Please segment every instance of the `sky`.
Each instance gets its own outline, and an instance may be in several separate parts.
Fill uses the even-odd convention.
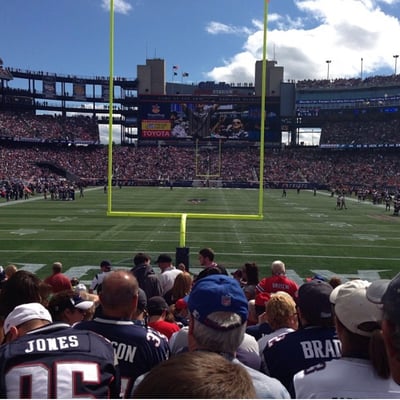
[[[284,80],[366,77],[372,75],[390,75],[397,71],[397,58],[392,57],[400,52],[400,0],[268,0],[151,0],[114,0],[114,75],[136,79],[137,65],[145,64],[146,59],[160,58],[166,61],[167,82],[173,81],[197,84],[202,81],[209,81],[233,83],[254,82],[255,61],[262,59],[263,49],[264,15],[267,9],[267,59],[276,61],[278,66],[284,66]],[[110,0],[1,0],[0,25],[0,57],[6,67],[84,76],[108,76],[110,71]],[[177,75],[172,74],[175,65]]]

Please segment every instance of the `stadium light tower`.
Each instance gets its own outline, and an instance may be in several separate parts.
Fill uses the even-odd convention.
[[[326,60],[327,66],[327,80],[329,80],[329,73],[331,60]]]
[[[398,74],[397,73],[397,60],[399,56],[398,54],[394,55],[393,56],[394,60],[395,58],[394,69],[394,75]]]

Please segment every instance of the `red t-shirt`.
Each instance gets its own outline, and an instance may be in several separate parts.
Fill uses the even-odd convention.
[[[51,285],[52,287],[52,292],[55,293],[65,290],[71,290],[72,286],[69,278],[65,275],[61,273],[55,273],[44,280],[45,283]]]
[[[255,304],[260,305],[264,305],[265,301],[268,300],[270,294],[275,292],[282,291],[289,293],[295,300],[296,296],[297,298],[298,284],[284,275],[272,275],[274,276],[264,278],[257,284],[256,289],[256,293]]]
[[[180,328],[176,323],[170,322],[163,320],[159,320],[157,321],[149,322],[148,325],[149,326],[161,333],[165,335],[169,339],[172,335],[175,332],[180,330]]]

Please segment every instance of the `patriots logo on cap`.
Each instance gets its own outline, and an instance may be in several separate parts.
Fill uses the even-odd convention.
[[[232,300],[231,296],[227,295],[223,295],[222,297],[221,295],[221,305],[225,306],[226,307],[230,307],[232,303]]]

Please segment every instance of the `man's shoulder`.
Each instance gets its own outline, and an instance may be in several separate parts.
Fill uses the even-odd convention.
[[[129,320],[116,320],[99,317],[93,320],[80,322],[74,326],[74,329],[81,330],[89,330],[97,333],[112,341],[116,341],[117,339],[121,342],[137,344],[142,343],[154,343],[157,347],[164,339],[159,333],[159,332],[149,327],[137,324]]]
[[[243,366],[247,371],[252,379],[256,392],[259,398],[291,398],[287,390],[281,382],[277,379],[269,376],[261,372],[242,363],[238,360],[234,358],[233,362],[237,363]]]

